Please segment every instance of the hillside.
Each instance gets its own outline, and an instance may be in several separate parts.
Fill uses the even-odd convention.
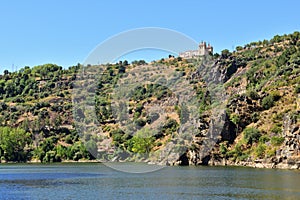
[[[261,167],[299,168],[299,128],[300,106],[299,102],[300,98],[299,91],[300,75],[299,32],[282,36],[276,36],[269,41],[265,40],[262,42],[254,42],[244,47],[237,47],[237,51],[231,54],[226,55],[219,65],[222,69],[224,66],[226,71],[225,82],[226,90],[231,97],[227,105],[228,109],[228,117],[233,124],[230,125],[237,133],[232,145],[225,141],[221,141],[219,152],[211,156],[222,157],[232,163]]]
[[[65,69],[54,64],[48,64],[32,67],[25,67],[16,72],[5,71],[0,77],[0,162],[12,161],[23,162],[29,161],[56,162],[68,160],[92,160],[96,158],[105,161],[138,161],[177,165],[243,165],[257,167],[300,168],[300,33],[296,32],[285,36],[275,36],[270,40],[260,41],[237,47],[235,51],[223,50],[221,54],[187,60],[174,56],[149,63],[142,61],[135,61],[130,64],[126,61],[99,66],[75,66]]]

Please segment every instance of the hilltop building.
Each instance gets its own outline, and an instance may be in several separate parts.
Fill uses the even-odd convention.
[[[210,53],[213,54],[213,48],[208,42],[208,45],[206,45],[206,42],[201,42],[199,45],[199,49],[197,50],[191,50],[179,53],[179,57],[186,58],[192,58],[196,57],[201,56],[209,55]]]

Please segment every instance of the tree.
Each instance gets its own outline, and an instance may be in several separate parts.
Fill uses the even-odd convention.
[[[243,48],[242,46],[237,46],[236,49],[236,51],[240,51],[244,49]]]
[[[259,141],[259,139],[261,136],[261,134],[259,130],[253,127],[249,127],[251,128],[246,128],[244,131],[244,138],[247,143],[247,144],[251,144],[251,146],[253,142],[255,142]]]
[[[230,55],[231,54],[229,50],[228,49],[224,49],[223,51],[222,49],[221,56],[224,58],[228,58]]]
[[[46,68],[42,68],[40,71],[41,79],[46,79],[47,73],[47,69]]]
[[[119,68],[118,74],[119,73],[125,73],[126,71],[126,70],[125,66],[121,65]],[[127,65],[128,65],[128,64],[127,63]]]
[[[269,41],[272,43],[272,44],[281,42],[283,40],[282,36],[276,35]]]
[[[291,43],[294,45],[296,45],[296,44],[300,37],[300,32],[296,32],[298,31],[294,32],[294,33],[289,35],[290,39],[291,39]]]
[[[56,129],[60,128],[58,127],[62,125],[62,119],[60,115],[58,115],[55,119],[54,124]]]
[[[154,146],[154,142],[155,138],[151,135],[150,131],[148,128],[144,128],[140,130],[128,141],[129,145],[129,150],[135,153],[149,153],[153,146]]]
[[[265,46],[269,44],[269,41],[265,39],[264,39],[262,43],[263,43],[264,47]]]
[[[255,155],[259,158],[263,158],[265,154],[266,149],[266,145],[264,144],[259,144],[255,150]]]
[[[269,95],[265,97],[262,99],[262,107],[266,110],[267,110],[274,106],[274,97],[271,95]]]
[[[214,59],[216,59],[220,57],[221,56],[217,53],[216,52],[213,56]]]
[[[8,75],[9,73],[9,71],[8,70],[4,70],[3,74],[4,72],[4,75]]]
[[[259,98],[259,94],[254,90],[249,90],[251,91],[247,91],[247,93],[246,93],[248,97],[254,100],[260,99]]]
[[[13,97],[15,94],[15,82],[14,84],[13,80],[8,80],[6,83],[6,84],[4,88],[5,91],[7,96],[9,97]]]
[[[126,60],[124,60],[123,65],[124,66],[125,66],[129,65],[128,61]]]
[[[26,145],[29,145],[31,141],[31,134],[20,128],[0,127],[0,153],[2,158],[3,156],[5,160],[10,161],[26,161],[28,154],[28,153],[25,149]]]

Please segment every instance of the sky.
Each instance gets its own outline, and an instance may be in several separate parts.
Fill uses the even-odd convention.
[[[264,39],[270,39],[277,34],[287,34],[300,30],[300,1],[296,0],[276,1],[261,0],[241,1],[229,0],[225,1],[221,0],[208,1],[196,0],[179,1],[159,0],[144,1],[132,0],[123,1],[111,0],[81,0],[54,0],[50,1],[30,0],[23,1],[19,0],[0,1],[0,74],[5,69],[12,71],[27,66],[34,66],[47,63],[54,63],[64,67],[68,67],[84,61],[92,50],[99,44],[111,37],[125,31],[137,28],[148,27],[158,27],[170,29],[180,32],[199,42],[203,40],[212,43],[215,52],[219,52],[224,49],[232,50],[237,46]],[[150,57],[148,51],[146,59],[153,59],[160,56],[160,53],[152,53]],[[143,54],[136,54],[137,60]],[[130,59],[135,58],[132,54]]]

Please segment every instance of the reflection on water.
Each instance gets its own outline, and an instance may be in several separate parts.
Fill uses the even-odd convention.
[[[131,174],[115,171],[101,164],[65,164],[43,165],[33,165],[0,165],[0,199],[300,199],[300,175],[299,171],[260,169],[229,167],[167,167],[155,172],[142,174]]]

